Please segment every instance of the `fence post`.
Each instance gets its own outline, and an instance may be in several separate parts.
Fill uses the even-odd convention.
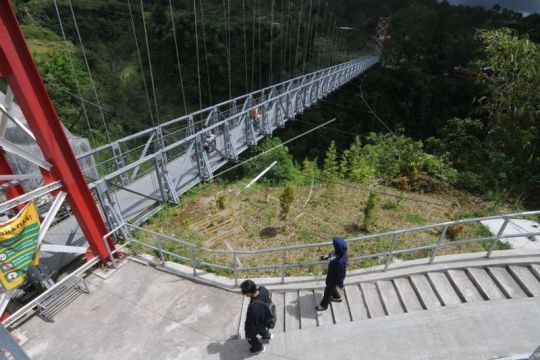
[[[389,264],[390,261],[393,256],[393,252],[394,252],[398,237],[398,235],[399,234],[395,233],[392,238],[392,241],[391,248],[388,254],[387,255],[384,270],[386,272],[388,268]]]
[[[441,233],[437,242],[437,246],[432,249],[432,253],[429,260],[428,264],[432,264],[434,260],[436,252],[440,246],[446,235],[447,230],[449,226],[450,225],[445,225]]]
[[[503,219],[505,219],[502,225],[497,234],[495,239],[494,239],[491,247],[488,251],[486,255],[486,258],[490,258],[490,257],[492,253],[496,247],[500,239],[510,220],[511,219],[506,217]]]
[[[196,276],[196,268],[195,253],[195,249],[192,245],[190,248],[191,258],[193,274],[193,276]]]
[[[236,252],[233,252],[233,263],[235,286],[236,288],[238,285],[238,272],[237,265],[238,261],[237,260],[237,256]]]
[[[282,252],[281,272],[281,284],[284,284],[285,272],[285,270],[287,251],[285,248]]]
[[[115,269],[118,268],[116,260],[115,260],[110,248],[110,247],[106,238],[106,235],[104,238],[104,243],[107,251],[109,255],[109,257]]]
[[[164,259],[163,250],[162,239],[161,235],[158,235],[158,241],[160,257],[162,264],[164,264]]]

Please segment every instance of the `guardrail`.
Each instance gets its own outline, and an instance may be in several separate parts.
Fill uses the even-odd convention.
[[[346,239],[349,245],[349,262],[359,262],[364,260],[375,259],[381,261],[384,265],[383,271],[387,271],[393,258],[401,255],[415,253],[430,253],[426,263],[432,264],[441,248],[492,241],[487,249],[485,257],[490,258],[501,239],[540,236],[540,231],[504,234],[505,230],[511,219],[521,219],[528,216],[535,216],[540,215],[540,211],[530,211],[511,214],[465,219],[403,229],[376,234],[356,237]],[[177,239],[171,236],[126,223],[121,225],[106,236],[110,236],[124,228],[154,237],[155,241],[151,243],[134,238],[139,234],[132,235],[128,242],[156,251],[163,263],[167,257],[189,265],[193,270],[193,275],[197,276],[197,269],[203,267],[233,273],[237,286],[239,274],[257,271],[270,270],[276,270],[280,272],[283,284],[288,269],[311,267],[327,264],[327,261],[311,261],[291,263],[287,262],[288,254],[297,251],[310,252],[313,258],[313,248],[332,247],[332,241],[253,250],[219,250],[206,248],[184,240]],[[447,230],[454,226],[470,224],[477,224],[484,220],[504,220],[496,235],[457,240],[446,240]],[[432,242],[418,246],[407,248],[401,248],[397,247],[399,237],[403,235],[435,230],[437,234]],[[388,239],[384,250],[366,254],[355,253],[354,245],[373,240],[379,242],[383,239]],[[281,260],[276,263],[271,260],[268,264],[253,266],[242,266],[240,261],[243,256],[255,256],[265,254],[272,254]],[[208,255],[226,256],[231,261],[211,261],[207,259]],[[166,242],[170,242],[177,247],[182,247],[184,251],[172,252]]]

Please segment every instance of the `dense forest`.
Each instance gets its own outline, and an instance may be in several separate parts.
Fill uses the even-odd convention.
[[[288,1],[232,0],[119,1],[18,0],[14,2],[26,37],[64,124],[74,133],[88,138],[95,146],[234,96],[372,51],[373,31],[380,16],[389,16],[393,25],[384,50],[381,66],[356,79],[302,115],[291,125],[275,134],[282,139],[287,139],[329,119],[338,118],[324,131],[318,131],[287,145],[294,161],[281,164],[299,169],[321,168],[323,178],[364,182],[374,178],[389,184],[405,178],[412,183],[430,177],[446,186],[452,186],[490,198],[499,198],[532,208],[540,206],[540,14],[526,16],[497,6],[491,9],[450,5],[447,1],[417,0],[302,0]],[[295,173],[283,168],[274,172]]]

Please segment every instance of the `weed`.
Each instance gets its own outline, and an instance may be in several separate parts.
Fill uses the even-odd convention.
[[[419,225],[422,225],[426,223],[426,219],[420,214],[414,213],[407,213],[406,216],[408,222]]]

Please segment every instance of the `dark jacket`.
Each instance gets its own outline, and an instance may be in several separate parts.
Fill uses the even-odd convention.
[[[260,294],[255,298],[250,300],[246,316],[245,324],[245,328],[246,338],[250,338],[254,337],[258,334],[265,329],[265,326],[268,314],[268,307],[264,303],[268,304],[270,301],[270,295],[268,291],[263,285],[258,288]]]
[[[343,288],[343,282],[345,278],[346,274],[346,268],[348,259],[347,254],[347,243],[343,238],[335,237],[333,240],[333,244],[335,251],[329,257],[330,261],[328,266],[328,270],[326,278],[326,285],[337,285]]]

